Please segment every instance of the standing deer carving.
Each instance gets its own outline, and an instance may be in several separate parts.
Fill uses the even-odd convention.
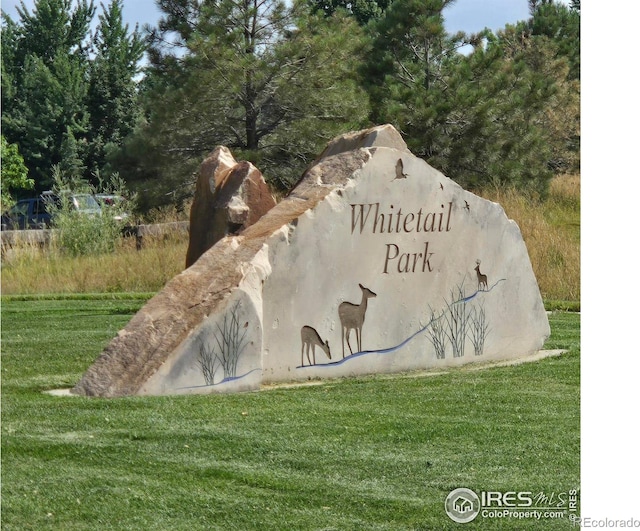
[[[487,287],[487,275],[481,273],[480,270],[480,259],[476,260],[476,264],[475,270],[477,274],[478,286],[478,290],[481,290],[483,285],[486,291]]]
[[[306,325],[302,327],[301,332],[302,347],[301,356],[302,360],[301,365],[304,366],[304,360],[305,346],[306,348],[306,355],[309,365],[316,365],[315,350],[316,345],[325,352],[329,359],[331,359],[330,349],[328,340],[324,342],[314,328]],[[309,354],[311,350],[313,361],[312,362]]]
[[[362,291],[362,299],[359,305],[354,303],[346,302],[341,303],[338,308],[339,317],[341,322],[342,338],[342,346],[343,358],[345,357],[344,348],[345,337],[351,354],[353,354],[349,341],[350,331],[355,329],[358,352],[360,352],[362,347],[362,328],[365,318],[367,307],[367,302],[369,298],[377,297],[376,294],[361,284],[358,285]]]

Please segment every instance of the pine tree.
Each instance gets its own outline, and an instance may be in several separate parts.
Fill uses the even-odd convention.
[[[2,119],[3,133],[9,142],[18,144],[30,176],[35,180],[38,191],[48,188],[52,185],[52,167],[66,168],[74,172],[82,170],[85,178],[100,170],[105,161],[105,153],[109,146],[121,144],[134,127],[140,115],[134,78],[144,50],[142,37],[136,32],[131,36],[122,22],[122,0],[113,0],[100,16],[96,34],[91,41],[90,24],[96,11],[92,0],[36,0],[33,11],[29,13],[23,3],[18,9],[19,20],[15,22],[3,14],[2,27]]]
[[[560,132],[558,111],[561,105],[573,109],[571,91],[566,84],[566,60],[556,54],[556,47],[547,37],[535,36],[521,27],[509,27],[495,35],[487,30],[477,35],[446,35],[441,12],[449,3],[438,0],[396,0],[373,28],[373,50],[365,70],[373,113],[372,118],[377,123],[391,122],[403,133],[410,148],[428,162],[464,186],[476,189],[492,185],[514,185],[544,193],[551,175],[569,163],[566,148],[568,140]],[[473,45],[473,51],[465,56],[456,51],[465,43]]]
[[[339,10],[343,10],[356,19],[359,24],[366,25],[371,21],[379,19],[392,2],[389,0],[309,0],[309,3],[313,9],[319,10],[329,17]]]
[[[157,169],[167,177],[157,191],[159,196],[177,190],[189,195],[193,172],[204,156],[220,143],[231,148],[236,156],[256,163],[270,183],[285,189],[296,180],[324,143],[338,132],[360,127],[367,116],[366,98],[356,84],[354,64],[362,50],[362,31],[353,19],[342,15],[327,17],[312,14],[305,3],[286,4],[280,0],[199,2],[176,0],[162,2],[161,6],[167,15],[153,35],[154,43],[150,55],[154,64],[146,80],[149,123],[130,141],[113,166],[129,181],[136,178],[148,179],[149,157],[132,166],[141,145],[155,146],[153,161],[162,165]],[[161,29],[175,36],[183,53],[174,55],[166,46],[167,37]]]
[[[129,34],[128,25],[123,24],[122,11],[122,0],[112,0],[99,17],[99,23],[93,41],[93,51],[95,55],[90,65],[87,104],[89,118],[87,138],[89,149],[87,165],[93,173],[99,172],[105,166],[107,149],[111,146],[119,146],[134,129],[141,117],[141,107],[139,103],[135,78],[139,71],[139,63],[143,56],[146,46],[137,27]]]
[[[399,114],[407,124],[400,129],[410,136],[411,122],[426,118],[419,116],[417,106],[427,106],[433,95],[445,88],[442,71],[453,56],[462,35],[451,36],[446,35],[442,13],[445,7],[452,4],[453,0],[396,0],[385,12],[382,18],[371,28],[373,43],[368,62],[362,68],[370,96],[374,122],[381,123],[389,120],[390,114]]]
[[[568,59],[570,67],[568,74],[569,79],[580,79],[580,1],[575,2],[569,7],[561,3],[550,0],[542,1],[533,1],[530,8],[531,18],[526,24],[526,28],[533,36],[545,36],[554,42],[557,48],[557,57],[562,56]]]
[[[9,77],[3,87],[8,87],[8,93],[3,96],[2,127],[8,141],[18,143],[30,176],[35,180],[37,188],[41,190],[51,185],[51,167],[60,162],[62,143],[69,130],[72,135],[82,136],[86,130],[87,117],[84,105],[88,59],[86,36],[89,30],[89,25],[95,11],[92,1],[82,0],[72,9],[70,0],[37,0],[33,12],[29,13],[23,3],[18,9],[19,22],[15,23],[3,15],[3,73]],[[4,39],[5,28],[10,34]]]

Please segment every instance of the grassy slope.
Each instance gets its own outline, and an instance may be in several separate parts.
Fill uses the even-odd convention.
[[[235,395],[110,399],[61,398],[43,394],[42,390],[72,386],[107,342],[141,304],[141,300],[4,301],[2,310],[2,527],[7,530],[46,529],[216,529],[227,530],[340,529],[457,529],[442,510],[445,497],[452,489],[463,486],[477,490],[518,490],[564,492],[579,485],[579,314],[552,314],[549,348],[570,348],[569,354],[524,365],[478,371],[456,370],[444,375],[423,377],[378,377],[333,381],[322,385]],[[541,529],[541,522],[478,519],[464,529]],[[567,529],[568,521],[545,520],[543,529]]]

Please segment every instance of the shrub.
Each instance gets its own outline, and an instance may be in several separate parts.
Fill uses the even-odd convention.
[[[125,199],[127,195],[121,179],[116,173],[107,181],[99,180],[100,186],[96,189],[83,180],[64,177],[58,167],[54,167],[54,178],[53,199],[48,205],[53,219],[53,226],[56,230],[56,245],[62,252],[73,256],[86,255],[97,255],[113,252],[122,235],[122,230],[128,222],[128,212],[133,206],[132,199]],[[122,201],[99,205],[93,195],[97,193],[102,193],[120,197]]]

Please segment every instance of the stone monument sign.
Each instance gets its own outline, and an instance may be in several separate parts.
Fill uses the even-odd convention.
[[[538,352],[549,334],[548,320],[523,239],[515,222],[508,219],[500,206],[470,193],[414,155],[393,127],[386,125],[340,137],[332,141],[290,194],[240,234],[223,238],[150,300],[109,345],[72,391],[78,394],[103,396],[229,392],[258,389],[263,384],[446,367],[472,362],[521,358]]]

